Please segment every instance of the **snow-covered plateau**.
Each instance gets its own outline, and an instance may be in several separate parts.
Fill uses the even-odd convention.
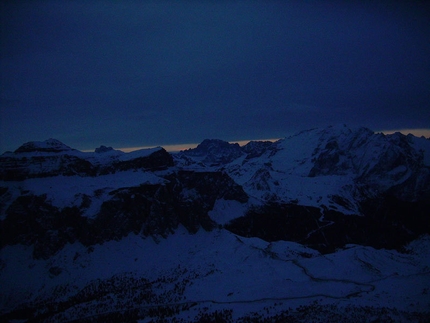
[[[253,141],[244,146],[208,138],[195,148],[172,154],[159,147],[127,153],[102,146],[91,153],[75,150],[55,139],[25,143],[15,151],[2,154],[0,160],[0,322],[384,322],[428,322],[430,318],[430,140],[402,134],[383,135],[364,128],[351,129],[344,125],[304,131],[275,142]]]

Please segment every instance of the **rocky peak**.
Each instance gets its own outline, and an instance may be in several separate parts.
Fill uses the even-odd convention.
[[[100,147],[95,149],[95,153],[102,153],[109,152],[115,150],[111,147],[109,147],[102,145]]]
[[[236,143],[231,144],[231,143],[218,139],[204,139],[196,148],[188,150],[189,155],[197,155],[216,154],[220,152],[229,151],[238,151],[240,150],[240,146]]]
[[[195,148],[186,150],[180,153],[183,155],[190,157],[195,157],[199,158],[203,162],[207,164],[224,164],[232,161],[242,155],[242,151],[238,143],[230,143],[222,140],[216,139],[206,139]]]
[[[15,150],[15,153],[42,152],[56,153],[68,151],[72,151],[73,149],[60,141],[59,140],[50,138],[50,139],[43,141],[33,141],[25,143]]]
[[[43,142],[31,142],[24,144],[14,152],[5,153],[0,156],[0,179],[8,181],[20,181],[31,178],[51,177],[60,175],[67,176],[79,175],[80,176],[90,176],[103,175],[120,171],[143,169],[152,170],[158,170],[165,169],[173,165],[173,158],[167,151],[160,147],[149,149],[144,149],[128,153],[124,153],[110,147],[102,146],[96,149],[94,153],[86,153],[73,149],[54,139],[50,139]]]
[[[424,191],[424,187],[430,184],[429,172],[423,163],[424,155],[424,149],[419,150],[414,147],[414,137],[396,133],[389,135],[377,134],[366,128],[361,128],[353,130],[347,129],[338,129],[328,128],[320,133],[319,144],[314,150],[312,156],[313,166],[308,176],[347,175],[352,176],[360,187],[366,187],[366,195],[378,194],[388,190],[396,196],[412,200],[422,199],[421,192],[417,196],[418,191]],[[412,192],[416,195],[406,194],[406,191]]]
[[[251,141],[242,147],[241,146],[242,151],[246,153],[247,155],[247,159],[258,157],[262,155],[263,153],[267,151],[267,149],[273,148],[274,144],[273,142],[269,141]]]

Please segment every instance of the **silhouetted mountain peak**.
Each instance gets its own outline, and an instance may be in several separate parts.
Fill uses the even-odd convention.
[[[59,140],[50,138],[50,139],[43,141],[33,141],[25,143],[15,150],[15,153],[42,152],[49,152],[56,153],[74,150],[60,141]]]
[[[95,149],[95,153],[102,153],[109,152],[115,150],[111,147],[109,147],[102,145],[101,146]]]

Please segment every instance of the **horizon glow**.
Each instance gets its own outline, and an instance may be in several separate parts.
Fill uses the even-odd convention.
[[[178,152],[189,149],[197,147],[200,143],[185,143],[183,144],[164,145],[146,146],[137,146],[133,147],[113,148],[127,153],[142,149],[150,149],[156,147],[160,147],[164,148],[167,152]],[[421,137],[430,138],[430,129],[393,129],[391,130],[383,130],[375,131],[375,133],[381,132],[385,135],[395,134],[393,133],[399,132],[405,135],[411,134],[417,137]],[[249,140],[227,141],[232,144],[237,143],[241,146],[245,145],[251,141],[269,141],[274,142],[284,138],[271,138],[267,139],[253,139]],[[85,152],[91,152],[95,150],[81,150]]]
[[[387,130],[383,130],[377,131],[386,135],[393,134],[397,132],[399,132],[405,135],[411,134],[417,137],[421,137],[430,138],[430,129],[420,128],[416,129],[401,129]]]
[[[119,148],[116,150],[120,150],[127,153],[130,152],[142,149],[150,149],[156,147],[161,147],[165,149],[166,151],[171,152],[177,152],[192,148],[196,148],[200,143],[185,143],[183,144],[166,145],[152,146],[145,146],[129,147]],[[241,147],[245,145],[251,141],[269,141],[274,142],[282,138],[271,138],[269,139],[255,139],[249,140],[233,141],[229,141],[230,144],[238,143]],[[94,151],[92,150],[84,150],[87,152]]]
[[[386,135],[395,134],[393,133],[399,132],[405,135],[411,134],[417,137],[421,137],[430,138],[430,129],[417,128],[419,129],[399,129],[385,130],[375,131],[375,133],[380,132]],[[169,152],[177,152],[188,149],[192,148],[196,148],[200,143],[183,143],[185,144],[165,145],[159,146],[163,148]],[[241,146],[245,145],[251,141],[269,141],[274,142],[283,138],[272,138],[268,139],[255,139],[249,140],[231,141],[228,142],[232,144],[237,142]],[[131,147],[119,148],[117,149],[127,153],[141,149],[148,149],[153,148],[158,146],[139,146],[137,147]]]

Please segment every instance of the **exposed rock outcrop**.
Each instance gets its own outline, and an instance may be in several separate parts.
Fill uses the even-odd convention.
[[[93,176],[129,170],[146,169],[151,171],[164,169],[173,166],[173,159],[171,155],[161,147],[133,152],[128,154],[108,148],[104,146],[97,148],[95,153],[84,153],[70,148],[54,138],[43,142],[30,142],[25,144],[20,147],[13,153],[5,153],[0,156],[0,179],[6,181],[21,181],[30,178],[50,177],[62,175],[65,176]],[[105,154],[111,154],[106,157]]]
[[[92,204],[83,203],[79,206],[61,208],[53,206],[45,195],[35,195],[31,194],[19,196],[5,211],[6,215],[4,220],[0,222],[0,232],[2,232],[1,247],[10,244],[34,245],[33,257],[38,258],[48,258],[64,247],[65,243],[72,243],[78,241],[88,246],[99,244],[112,240],[118,240],[132,233],[156,239],[165,238],[174,231],[181,224],[191,233],[196,233],[199,229],[212,230],[216,225],[207,214],[213,207],[217,199],[234,200],[244,203],[249,199],[242,188],[233,181],[227,174],[218,172],[193,172],[181,171],[169,174],[166,178],[167,182],[163,184],[143,184],[138,186],[115,189],[109,192],[108,197],[102,204],[94,218],[87,218],[82,216],[83,212]]]

